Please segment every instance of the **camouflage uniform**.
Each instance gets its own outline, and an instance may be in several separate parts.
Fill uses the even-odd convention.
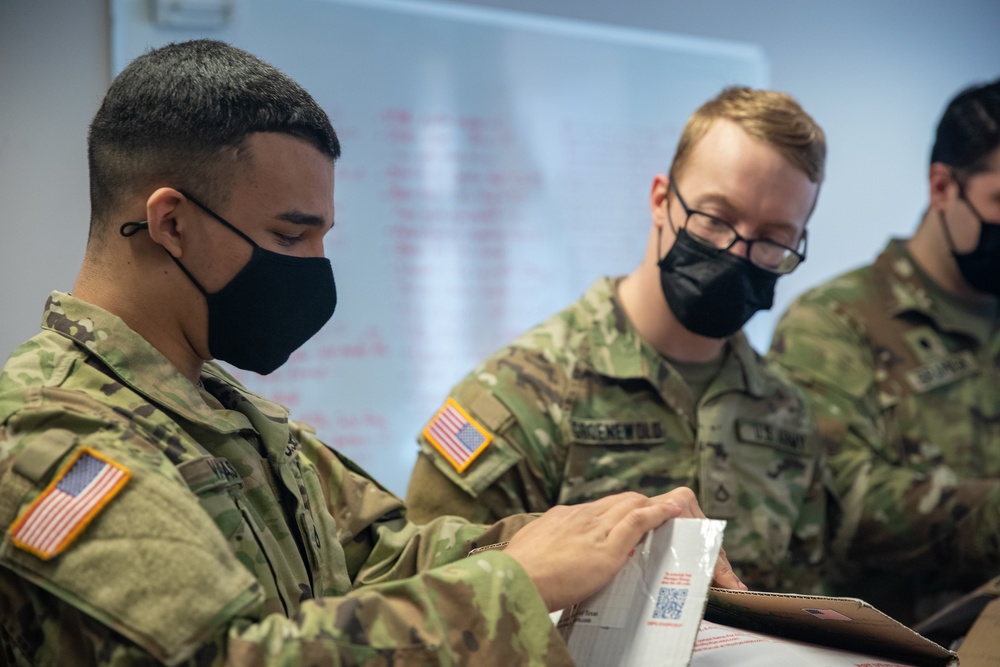
[[[770,354],[806,389],[830,457],[836,491],[842,499],[842,512],[834,548],[842,567],[840,592],[860,596],[902,620],[911,621],[932,611],[946,598],[935,593],[973,586],[1000,570],[1000,334],[995,325],[996,306],[972,306],[946,294],[918,269],[902,241],[893,240],[872,265],[850,272],[798,298],[778,324]]]
[[[53,293],[45,310],[42,332],[15,351],[0,378],[0,520],[8,527],[65,467],[67,458],[85,447],[127,468],[132,477],[62,553],[46,561],[14,544],[9,529],[0,546],[0,663],[7,665],[123,665],[127,664],[284,665],[572,664],[537,591],[514,559],[497,550],[464,559],[470,548],[503,540],[531,517],[517,517],[489,529],[449,517],[420,528],[406,520],[402,503],[344,458],[324,447],[306,427],[288,420],[287,410],[246,391],[215,364],[206,364],[199,387],[190,383],[159,353],[115,316],[64,294]]]
[[[618,280],[602,278],[578,302],[538,326],[486,360],[452,390],[451,397],[494,438],[461,474],[421,433],[421,452],[411,477],[407,501],[413,520],[427,520],[442,514],[458,514],[476,521],[490,521],[519,512],[544,510],[556,504],[576,504],[628,489],[655,496],[684,485],[692,488],[708,517],[729,520],[724,545],[734,569],[750,588],[806,592],[821,592],[825,509],[825,496],[814,426],[798,391],[769,370],[740,333],[730,339],[728,358],[699,401],[668,361],[639,337],[614,294]]]

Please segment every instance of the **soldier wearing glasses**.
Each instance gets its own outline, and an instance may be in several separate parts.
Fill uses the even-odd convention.
[[[650,193],[651,226],[646,253],[636,271],[625,277],[598,279],[581,299],[488,358],[459,383],[418,437],[421,449],[410,483],[407,502],[416,521],[453,513],[484,523],[518,512],[539,512],[557,504],[575,504],[626,489],[652,495],[680,486],[693,487],[707,516],[728,520],[724,546],[735,570],[752,589],[821,592],[825,501],[820,450],[814,426],[801,394],[766,365],[739,331],[754,312],[771,307],[775,282],[805,259],[805,225],[816,203],[825,159],[825,138],[821,129],[788,94],[730,87],[696,111],[685,127],[669,173],[655,176]]]

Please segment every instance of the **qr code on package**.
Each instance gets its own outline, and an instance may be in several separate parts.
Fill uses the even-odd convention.
[[[683,611],[684,605],[688,592],[688,588],[664,587],[660,587],[653,615],[653,619],[679,620]]]

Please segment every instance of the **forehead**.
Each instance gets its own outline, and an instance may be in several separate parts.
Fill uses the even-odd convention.
[[[243,162],[241,173],[233,179],[230,201],[234,203],[241,201],[270,208],[296,208],[332,219],[334,179],[334,165],[333,160],[306,141],[287,134],[271,132],[251,134],[245,142],[247,157]]]
[[[731,120],[716,120],[699,142],[692,148],[688,161],[678,178],[683,194],[689,205],[696,207],[702,202],[722,198],[738,210],[739,215],[749,221],[789,223],[803,228],[818,191],[818,184],[812,183],[804,172],[790,161],[775,147],[750,135]]]

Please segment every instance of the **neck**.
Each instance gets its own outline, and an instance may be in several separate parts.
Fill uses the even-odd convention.
[[[710,338],[695,334],[684,327],[670,309],[663,295],[659,280],[658,267],[654,264],[651,271],[647,262],[623,280],[618,287],[618,296],[626,315],[641,337],[664,357],[683,362],[705,362],[718,358],[724,349],[727,340]]]
[[[181,374],[195,385],[199,380],[204,361],[195,351],[187,336],[160,293],[152,293],[149,286],[155,283],[147,276],[135,275],[134,267],[143,265],[136,260],[117,263],[113,270],[104,267],[104,262],[96,260],[89,251],[73,288],[73,296],[103,309],[119,317],[128,327],[141,336],[169,360]]]
[[[907,243],[907,247],[913,259],[929,278],[945,291],[965,299],[974,300],[989,300],[993,297],[975,290],[966,282],[959,269],[952,251],[952,243],[948,237],[939,211],[928,207],[916,232]]]

